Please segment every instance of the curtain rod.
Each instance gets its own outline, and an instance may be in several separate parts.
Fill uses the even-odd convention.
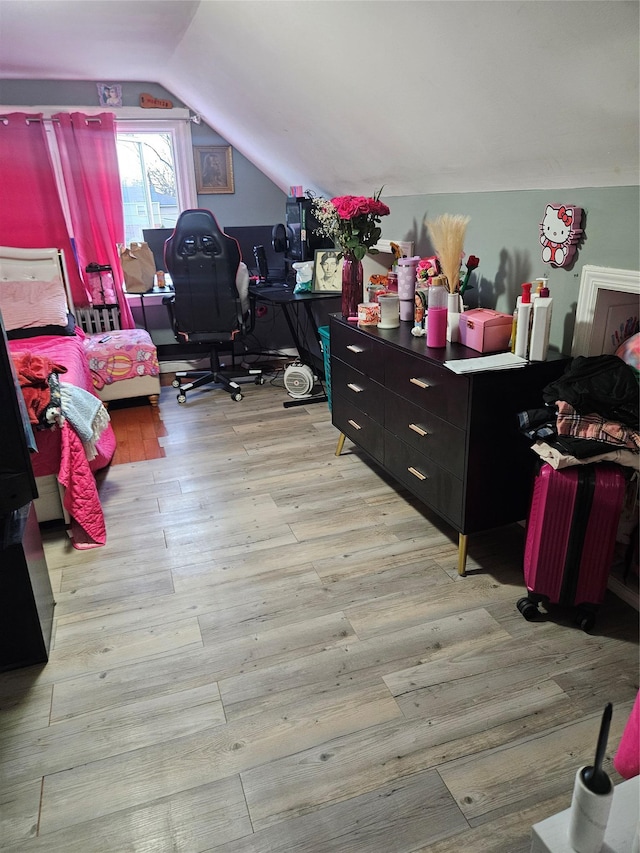
[[[93,106],[88,107],[39,105],[33,106],[11,105],[1,104],[0,109],[0,116],[4,117],[8,114],[16,112],[25,113],[41,113],[44,120],[50,120],[53,114],[60,113],[82,112],[89,116],[109,112],[114,115],[116,122],[137,121],[135,122],[164,120],[192,122],[194,118],[188,108],[174,108],[169,110],[157,109],[148,109],[137,107],[125,107],[114,110],[107,107]]]
[[[48,117],[43,116],[42,118],[27,115],[25,120],[27,124],[32,123],[41,123],[49,121],[50,122],[60,123],[60,119],[52,116]],[[93,123],[101,124],[101,119],[97,116],[94,117],[90,116],[86,116],[86,124]],[[0,122],[4,123],[8,123],[8,118],[9,114],[0,114]]]

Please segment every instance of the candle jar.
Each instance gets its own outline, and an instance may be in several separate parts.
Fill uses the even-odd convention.
[[[399,299],[397,293],[386,293],[378,295],[378,303],[380,307],[380,319],[378,323],[378,328],[384,329],[399,328]]]

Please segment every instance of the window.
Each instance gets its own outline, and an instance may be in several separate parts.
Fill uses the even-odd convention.
[[[170,119],[156,115],[162,111],[137,108],[120,108],[116,117],[117,144],[123,201],[126,243],[143,241],[142,228],[173,227],[180,212],[197,207],[197,199],[189,111],[181,108],[172,110]],[[57,146],[50,118],[53,113],[70,111],[69,106],[43,108],[46,131],[69,233],[73,235]],[[104,107],[78,107],[71,110],[93,115],[104,111]],[[26,106],[11,106],[8,111],[33,112],[34,108]]]
[[[197,206],[193,176],[193,164],[190,129],[187,121],[117,121],[117,146],[123,201],[126,243],[143,241],[143,229],[173,227],[180,212]]]

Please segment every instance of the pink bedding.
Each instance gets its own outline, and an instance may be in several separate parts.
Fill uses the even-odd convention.
[[[115,451],[116,439],[110,424],[101,435],[96,446],[97,456],[89,462],[81,439],[66,420],[62,427],[57,427],[51,430],[34,430],[39,453],[32,455],[33,468],[36,477],[54,474],[65,489],[64,505],[71,518],[72,542],[75,548],[84,549],[105,545],[106,540],[106,528],[94,473],[109,464]],[[53,362],[65,366],[68,371],[60,376],[65,382],[93,393],[93,384],[83,343],[85,334],[78,328],[75,336],[43,336],[10,341],[9,346],[12,353],[28,352],[44,356]]]

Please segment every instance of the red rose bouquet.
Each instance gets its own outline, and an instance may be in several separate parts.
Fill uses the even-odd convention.
[[[339,243],[342,248],[342,254],[361,260],[367,252],[376,253],[374,247],[381,235],[380,218],[390,213],[389,207],[379,200],[381,190],[372,197],[356,196],[345,196],[335,197],[330,200],[322,198],[316,198],[313,203],[314,213],[319,223],[317,233],[330,237]]]

